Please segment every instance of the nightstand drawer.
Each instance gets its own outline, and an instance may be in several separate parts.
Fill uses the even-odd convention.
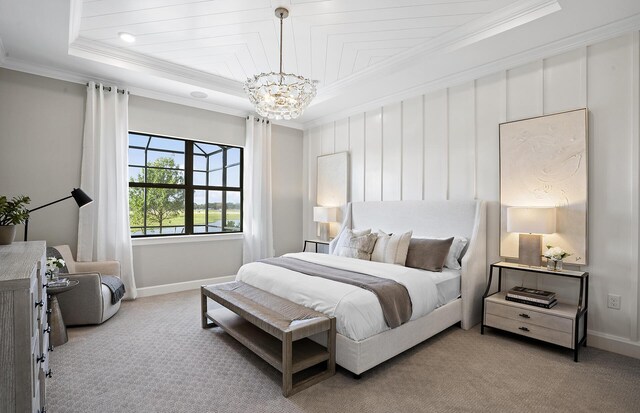
[[[544,327],[527,322],[524,322],[487,313],[486,316],[485,325],[529,337],[560,345],[569,348],[573,348],[572,338],[572,334]]]
[[[571,334],[573,330],[573,320],[533,309],[524,309],[522,305],[518,306],[514,306],[507,304],[501,304],[487,300],[486,305],[486,313],[506,318],[555,330]]]

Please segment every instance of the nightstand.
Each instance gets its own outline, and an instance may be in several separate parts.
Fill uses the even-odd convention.
[[[318,250],[318,245],[326,245],[328,246],[330,242],[329,241],[319,240],[305,240],[303,245],[303,249],[302,252],[305,252],[308,243],[313,244],[315,244],[315,251],[317,254]]]
[[[482,315],[481,334],[484,334],[484,327],[491,327],[566,347],[574,350],[574,361],[578,362],[578,353],[581,345],[586,346],[587,312],[588,308],[588,288],[589,276],[588,272],[567,270],[559,271],[550,271],[542,267],[528,267],[515,263],[499,262],[491,265],[488,284],[482,299]],[[549,309],[537,307],[506,300],[506,291],[502,291],[502,276],[503,270],[521,271],[531,275],[538,275],[542,274],[569,278],[579,281],[579,292],[577,304],[559,302],[555,307]],[[495,270],[498,270],[498,291],[489,295]]]

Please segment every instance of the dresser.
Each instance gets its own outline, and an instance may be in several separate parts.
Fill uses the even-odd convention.
[[[44,241],[18,242],[0,247],[0,412],[25,412],[42,413],[46,411],[45,398],[46,378],[51,376],[49,365],[49,332],[46,289],[46,245]]]

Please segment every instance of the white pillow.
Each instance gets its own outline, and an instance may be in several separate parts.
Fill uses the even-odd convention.
[[[378,230],[378,237],[371,256],[371,261],[374,261],[399,265],[405,265],[406,260],[412,233],[412,231],[409,231],[402,234],[396,234],[392,235],[386,234],[384,231]]]
[[[454,237],[453,241],[444,263],[444,267],[456,270],[461,269],[460,260],[462,253],[468,242],[468,239],[464,237]],[[448,238],[431,237],[421,236],[415,238],[447,239]]]
[[[377,234],[371,234],[371,230],[357,230],[346,229],[342,233],[333,252],[333,255],[369,260],[371,259],[371,252],[373,251],[377,238]]]
[[[467,244],[468,240],[463,237],[454,237],[453,241],[448,254],[445,260],[444,266],[451,269],[461,269],[460,260],[462,252]]]

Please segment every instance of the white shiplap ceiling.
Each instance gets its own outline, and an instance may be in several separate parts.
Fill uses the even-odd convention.
[[[292,72],[320,81],[321,88],[380,64],[398,54],[424,45],[448,33],[462,31],[471,21],[481,21],[501,9],[514,4],[516,0],[344,0],[327,1],[297,0],[274,2],[267,0],[217,0],[213,1],[179,0],[116,0],[106,1],[84,0],[79,31],[80,38],[143,55],[241,82],[253,74],[278,70],[279,36],[279,21],[274,15],[274,8],[283,5],[291,11],[284,23],[284,57],[285,71]],[[136,42],[128,45],[118,37],[118,32],[127,32],[136,36]]]
[[[273,12],[279,6],[287,7],[291,13],[284,26],[284,69],[320,81],[318,95],[300,119],[285,124],[294,127],[308,127],[440,88],[450,86],[634,30],[640,30],[640,0],[630,0],[233,0],[0,0],[0,67],[83,83],[93,80],[128,88],[134,94],[241,116],[251,113],[253,109],[242,88],[242,82],[250,75],[278,69],[279,23]],[[119,39],[118,32],[130,32],[138,37],[134,44],[126,44]],[[191,92],[206,93],[206,98],[193,98]]]

